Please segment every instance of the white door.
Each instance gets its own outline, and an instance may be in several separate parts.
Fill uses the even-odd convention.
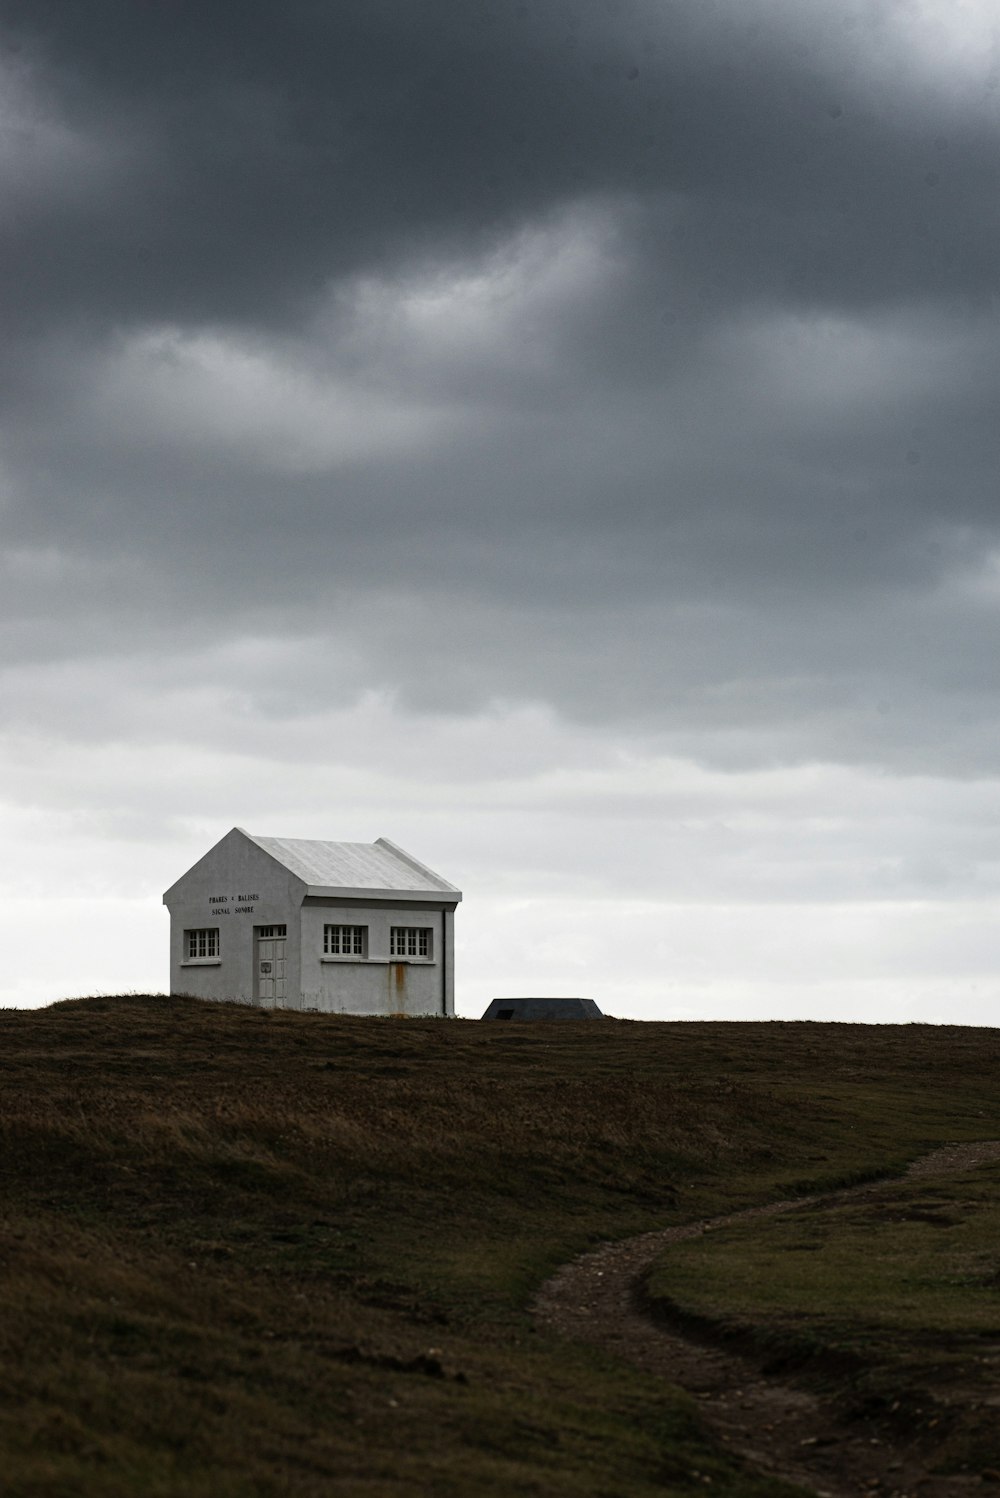
[[[255,931],[255,999],[267,1005],[283,1004],[286,995],[285,969],[286,925],[259,926]]]

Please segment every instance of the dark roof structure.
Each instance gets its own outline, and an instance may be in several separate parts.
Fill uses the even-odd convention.
[[[483,1020],[586,1020],[603,1018],[602,1012],[593,1000],[576,997],[520,997],[516,998],[497,998],[492,1001],[482,1016]]]

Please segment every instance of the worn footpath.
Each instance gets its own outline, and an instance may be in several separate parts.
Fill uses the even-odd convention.
[[[897,1498],[954,1498],[983,1489],[992,1474],[945,1477],[930,1474],[918,1442],[905,1440],[885,1421],[857,1419],[845,1423],[831,1399],[764,1375],[758,1364],[724,1347],[711,1345],[651,1317],[644,1305],[643,1282],[653,1263],[672,1243],[697,1237],[730,1223],[790,1212],[809,1203],[863,1195],[881,1189],[882,1182],[826,1195],[782,1201],[606,1244],[566,1265],[541,1288],[533,1307],[538,1322],[562,1336],[599,1345],[653,1374],[658,1374],[693,1394],[719,1438],[760,1473],[790,1481],[823,1498],[851,1498],[862,1492]],[[944,1175],[1000,1158],[1000,1140],[942,1147],[912,1165],[906,1176]]]

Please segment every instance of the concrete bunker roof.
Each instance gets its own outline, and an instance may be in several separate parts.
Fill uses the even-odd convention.
[[[604,1015],[594,1000],[578,997],[528,997],[494,998],[482,1016],[483,1020],[535,1020],[542,1021],[603,1019]]]
[[[260,837],[239,829],[247,838],[304,883],[310,896],[356,895],[360,897],[382,894],[421,899],[438,897],[457,902],[463,897],[460,890],[386,838],[379,838],[372,844],[321,840]]]

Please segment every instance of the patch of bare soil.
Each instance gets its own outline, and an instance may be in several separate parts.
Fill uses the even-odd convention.
[[[758,1364],[728,1349],[703,1343],[652,1318],[644,1308],[643,1279],[655,1260],[670,1244],[700,1236],[729,1223],[785,1213],[810,1202],[832,1201],[879,1190],[883,1182],[825,1195],[778,1202],[606,1244],[568,1264],[543,1286],[532,1308],[539,1323],[563,1336],[596,1344],[688,1391],[699,1402],[705,1418],[725,1443],[761,1473],[795,1483],[824,1498],[854,1498],[859,1492],[904,1498],[954,1498],[982,1488],[982,1475],[946,1477],[929,1474],[918,1443],[906,1441],[883,1421],[860,1419],[844,1422],[832,1400],[767,1376]],[[942,1147],[912,1164],[907,1177],[942,1175],[1000,1159],[1000,1140]]]

